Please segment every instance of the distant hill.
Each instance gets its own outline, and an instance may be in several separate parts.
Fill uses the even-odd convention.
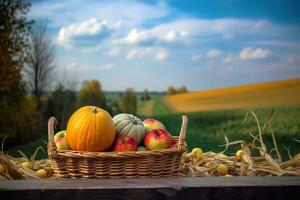
[[[217,89],[208,90],[193,92],[171,96],[164,97],[165,104],[169,106],[173,111],[178,112],[192,112],[197,111],[220,110],[228,109],[247,108],[265,107],[279,105],[300,105],[300,78],[294,79],[279,81],[260,83],[248,85],[244,85]]]

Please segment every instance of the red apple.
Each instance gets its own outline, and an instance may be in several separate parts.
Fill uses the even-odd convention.
[[[173,140],[172,137],[166,130],[162,129],[155,129],[150,132],[146,133],[144,140],[145,147],[149,150],[160,150],[169,148],[172,144]]]
[[[165,127],[162,122],[159,121],[154,119],[145,119],[143,122],[143,124],[145,128],[145,132],[147,133],[153,131],[151,130],[160,129],[165,129]]]
[[[114,146],[114,151],[136,151],[137,147],[136,143],[134,139],[128,136],[119,135],[116,139]]]

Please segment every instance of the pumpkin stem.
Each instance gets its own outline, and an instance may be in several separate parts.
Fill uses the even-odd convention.
[[[92,113],[97,113],[97,108],[95,106],[92,110]]]

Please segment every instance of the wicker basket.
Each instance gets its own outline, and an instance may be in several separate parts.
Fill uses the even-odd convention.
[[[90,152],[80,151],[64,150],[58,151],[54,142],[54,132],[57,122],[55,118],[51,117],[48,122],[48,137],[49,141],[48,148],[48,155],[51,160],[52,165],[55,175],[59,178],[131,178],[154,177],[176,177],[180,175],[180,163],[182,155],[186,150],[186,144],[185,139],[187,124],[187,116],[182,116],[182,125],[179,137],[177,136],[173,136],[175,143],[170,148],[159,151],[145,151],[123,152]]]

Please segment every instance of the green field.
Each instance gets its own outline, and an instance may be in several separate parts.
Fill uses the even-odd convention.
[[[225,143],[224,136],[226,135],[230,141],[243,139],[249,142],[252,141],[249,132],[255,135],[257,134],[257,126],[253,117],[249,116],[246,122],[243,123],[245,117],[249,109],[231,109],[206,111],[188,112],[184,113],[189,118],[188,129],[186,139],[189,150],[195,147],[200,147],[205,151],[221,151],[225,147],[219,146]],[[285,159],[289,158],[287,148],[292,155],[300,151],[300,143],[295,140],[300,140],[300,105],[278,105],[274,107],[275,111],[271,123],[273,130],[278,141],[279,149]],[[138,115],[141,119],[150,118],[154,118],[162,121],[165,125],[167,130],[173,135],[178,135],[181,124],[181,117],[183,113],[177,112],[169,105],[163,95],[156,94],[151,96],[151,100],[146,102],[140,100],[140,96],[138,96]],[[47,134],[45,129],[44,138],[26,145],[19,146],[10,150],[10,154],[16,156],[18,155],[18,149],[24,152],[28,155],[32,154],[38,146],[43,146],[46,151],[46,145],[43,141],[47,141]],[[263,124],[264,120],[269,112],[271,112],[272,107],[266,107],[262,108],[257,108],[252,110],[258,115],[261,124]],[[270,131],[267,129],[264,136],[265,140],[270,152],[273,147]],[[230,149],[227,153],[229,155],[235,152],[239,147],[237,146]],[[44,158],[48,156],[41,151],[38,155],[38,158]],[[111,98],[117,99],[120,97],[116,94],[109,97]],[[228,95],[223,97],[228,100]]]
[[[207,151],[221,151],[224,147],[219,146],[224,143],[224,136],[226,135],[230,141],[243,139],[247,141],[250,141],[249,131],[253,133],[257,133],[257,127],[254,119],[250,116],[244,125],[243,123],[244,118],[248,111],[249,110],[233,110],[204,112],[186,113],[189,120],[186,140],[190,151],[193,147],[200,147]],[[280,150],[284,157],[284,158],[288,158],[286,148],[290,150],[292,155],[300,151],[300,143],[296,142],[293,138],[300,140],[300,106],[280,106],[275,108],[275,112],[271,122],[274,132],[278,141]],[[151,117],[162,121],[165,125],[168,131],[173,135],[178,135],[181,124],[181,113],[177,113],[175,114],[170,114],[154,115]],[[23,145],[10,150],[10,154],[17,156],[19,149],[29,155],[33,153],[34,149],[41,145],[46,151],[46,144],[40,140],[31,143],[27,145]],[[267,114],[271,111],[271,108],[260,108],[254,110],[262,123]],[[272,140],[270,132],[268,130],[265,134],[266,143],[269,147],[269,151],[273,147],[271,142]],[[155,112],[159,110],[166,112],[167,108],[163,108],[163,104],[158,106]],[[38,155],[39,158],[47,156],[42,151]],[[238,147],[237,145],[236,148],[232,148],[228,153],[229,154],[233,153]],[[141,116],[142,119],[147,118]],[[46,141],[46,134],[44,139]]]
[[[249,115],[247,120],[244,124],[243,122],[248,110],[234,110],[202,112],[186,113],[189,120],[186,138],[189,149],[190,150],[195,147],[200,147],[206,151],[221,151],[224,147],[219,146],[225,143],[224,136],[226,135],[230,141],[242,139],[248,141],[252,141],[249,132],[256,134],[257,132],[257,126],[253,117]],[[296,142],[293,138],[300,139],[300,106],[281,106],[275,108],[275,112],[272,119],[271,123],[273,131],[274,132],[279,144],[281,153],[284,154],[284,159],[289,157],[285,148],[290,149],[291,153],[294,154],[300,151],[300,143]],[[182,113],[177,114],[153,116],[155,118],[162,121],[166,126],[166,127],[172,134],[177,135],[180,129]],[[265,118],[272,108],[260,108],[253,111],[259,116],[259,118],[262,125]],[[270,151],[273,147],[272,140],[270,131],[268,129],[265,133],[265,139]],[[228,153],[230,154],[236,151],[237,147],[232,149]]]
[[[162,97],[163,96],[153,96],[150,101],[140,101],[140,103],[138,103],[138,115],[141,116],[145,117],[150,116],[166,115],[171,113],[171,110],[166,106]]]

